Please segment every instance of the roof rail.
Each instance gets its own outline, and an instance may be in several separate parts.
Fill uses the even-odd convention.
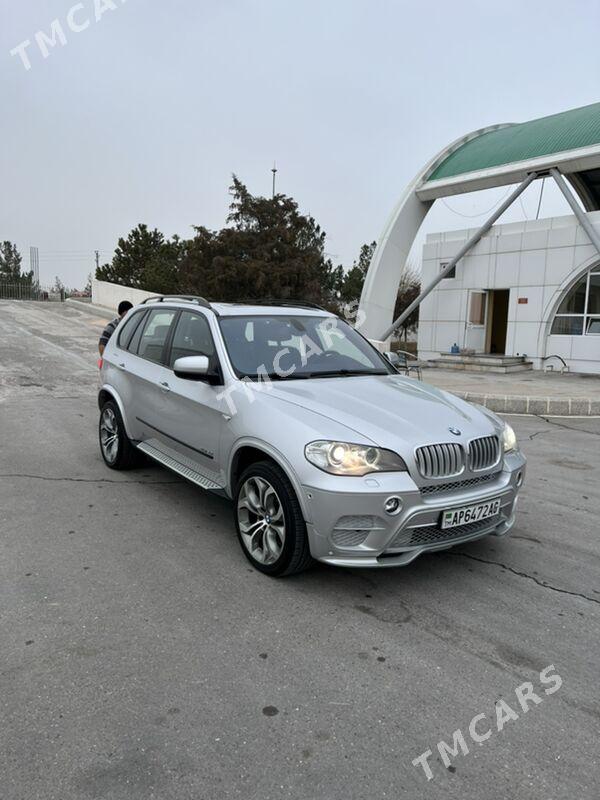
[[[308,301],[302,301],[286,300],[263,298],[265,299],[255,300],[231,301],[235,304],[248,305],[258,305],[291,307],[308,308],[324,311],[330,313],[323,307],[315,303]]]
[[[188,295],[158,295],[149,297],[143,300],[140,304],[145,304],[151,302],[162,302],[172,300],[190,302],[211,310],[219,317],[218,311],[204,298],[200,296]]]

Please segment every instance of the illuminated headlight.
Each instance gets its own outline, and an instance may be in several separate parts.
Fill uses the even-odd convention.
[[[394,452],[380,448],[335,441],[316,441],[305,445],[305,456],[309,462],[326,472],[338,475],[361,476],[371,473],[407,470],[405,462]]]
[[[503,450],[506,453],[517,449],[517,441],[515,433],[511,426],[506,423],[502,434]]]

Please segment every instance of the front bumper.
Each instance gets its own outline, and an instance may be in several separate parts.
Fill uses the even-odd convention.
[[[500,471],[469,481],[465,479],[446,484],[439,480],[436,488],[417,486],[406,472],[371,475],[364,478],[334,478],[331,490],[322,485],[302,487],[311,513],[307,526],[312,556],[318,560],[337,566],[374,567],[406,565],[424,552],[441,550],[491,534],[499,536],[507,534],[514,524],[518,493],[525,477],[525,457],[518,451],[505,455]],[[441,511],[482,503],[496,498],[501,501],[499,514],[492,518],[446,530],[440,529]],[[384,503],[391,495],[402,499],[402,511],[396,515],[385,513]]]

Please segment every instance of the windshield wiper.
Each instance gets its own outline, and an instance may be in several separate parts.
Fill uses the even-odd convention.
[[[358,370],[340,369],[340,370],[306,372],[293,372],[288,375],[273,373],[269,373],[260,375],[254,374],[246,374],[241,376],[241,378],[253,381],[268,379],[275,381],[288,381],[300,379],[343,377],[370,375],[386,375],[391,374],[384,371],[372,371]]]
[[[272,380],[284,381],[288,380],[303,379],[309,378],[310,374],[307,373],[295,372],[288,375],[281,375],[277,373],[269,373],[268,377]]]
[[[375,370],[371,371],[360,370],[339,369],[339,370],[308,372],[307,377],[313,378],[344,377],[368,375],[387,375],[387,372]]]
[[[306,373],[293,373],[286,375],[275,373],[263,373],[261,374],[244,374],[239,377],[243,380],[258,381],[263,380],[282,381],[300,379],[306,379],[310,377],[310,374]]]

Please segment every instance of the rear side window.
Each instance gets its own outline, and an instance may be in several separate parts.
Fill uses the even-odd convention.
[[[146,316],[148,312],[144,312],[141,316],[141,319],[131,339],[127,348],[131,353],[137,353],[142,333],[143,333]]]
[[[118,336],[118,346],[122,349],[129,349],[132,338],[141,322],[144,315],[145,311],[141,311],[132,315],[125,323]]]
[[[168,337],[171,324],[176,314],[176,310],[163,310],[155,309],[150,312],[142,332],[137,350],[137,354],[141,357],[156,363],[164,363],[163,358],[163,354],[166,342]]]

